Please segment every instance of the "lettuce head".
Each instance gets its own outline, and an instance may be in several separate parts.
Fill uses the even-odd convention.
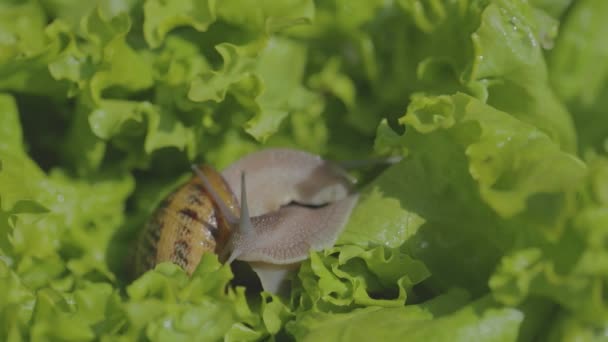
[[[8,0],[0,2],[0,341],[367,341],[376,339],[422,341],[594,341],[605,339],[608,326],[608,77],[608,3],[604,0],[261,0],[97,0]],[[138,233],[158,203],[188,175],[189,164],[202,161],[220,168],[251,152],[270,146],[298,148],[338,161],[398,157],[400,161],[388,167],[371,166],[356,170],[361,197],[335,247],[312,253],[292,277],[289,294],[279,296],[260,291],[246,271],[220,264],[215,255],[205,255],[192,277],[173,264],[161,264],[134,280],[129,263]]]

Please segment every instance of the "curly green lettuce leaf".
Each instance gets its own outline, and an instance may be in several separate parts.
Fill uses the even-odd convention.
[[[558,19],[566,12],[573,2],[573,0],[532,0],[531,2],[535,7],[544,11],[549,14]]]
[[[586,191],[579,198],[579,210],[572,218],[570,224],[558,240],[519,250],[504,257],[500,266],[490,280],[490,285],[500,300],[512,305],[517,303],[531,295],[538,295],[551,298],[569,311],[574,313],[577,319],[595,326],[602,326],[608,319],[608,303],[602,294],[604,285],[608,280],[608,255],[604,246],[607,236],[605,226],[608,215],[605,198],[605,185],[608,173],[608,161],[600,156],[589,161],[590,172],[586,180]]]
[[[115,5],[110,1],[100,1],[95,5],[70,7],[62,2],[52,2],[43,8],[34,2],[9,6],[11,18],[3,26],[7,37],[19,34],[19,26],[31,19],[31,45],[28,38],[20,43],[8,38],[15,50],[2,65],[0,88],[27,94],[31,93],[51,98],[63,107],[61,113],[48,114],[65,121],[69,131],[48,144],[48,149],[58,151],[60,160],[81,175],[89,175],[108,165],[108,161],[120,161],[109,167],[127,169],[153,167],[155,160],[166,159],[166,150],[177,149],[176,159],[194,159],[205,151],[212,155],[225,146],[223,133],[232,132],[232,143],[249,144],[245,131],[260,141],[265,141],[278,132],[289,113],[295,117],[291,123],[295,134],[284,129],[281,142],[296,145],[293,140],[306,141],[317,151],[327,139],[327,131],[318,119],[323,108],[323,99],[303,86],[306,55],[304,44],[274,34],[289,27],[310,22],[315,9],[311,1],[257,4],[258,11],[242,11],[242,3],[223,2],[220,7],[222,16],[216,17],[216,4],[212,1],[199,4],[189,1],[167,4],[151,0],[138,7],[133,1]],[[213,49],[217,48],[225,66],[214,72],[217,56]],[[209,159],[221,163],[240,154],[222,154],[222,158]],[[322,139],[312,140],[307,137],[310,132]],[[284,58],[296,63],[275,63]],[[277,70],[276,65],[283,65],[291,70]],[[199,8],[201,15],[191,14],[193,8]],[[194,31],[177,28],[183,26],[194,27]],[[55,19],[47,25],[47,17]],[[155,47],[151,51],[144,43]]]
[[[216,46],[216,49],[222,58],[223,62],[223,68],[217,71],[211,71],[202,75],[193,81],[188,96],[192,101],[201,102],[207,101],[222,102],[225,98],[230,87],[237,88],[242,87],[250,91],[259,87],[259,82],[251,72],[255,64],[255,56],[259,50],[260,43],[256,43],[244,46],[238,46],[226,43]],[[254,94],[258,94],[260,90],[256,90]]]
[[[554,319],[546,334],[542,336],[543,340],[551,342],[562,341],[570,342],[573,341],[601,341],[605,340],[605,327],[589,325],[572,315],[562,313]]]
[[[95,338],[97,328],[106,324],[106,317],[121,313],[113,304],[118,300],[118,293],[108,284],[86,284],[81,288],[67,294],[47,288],[37,292],[36,302],[29,332],[30,336],[33,340],[47,338],[62,340],[78,340],[89,341]],[[120,321],[111,323],[107,328],[116,329],[116,325],[120,326]]]
[[[94,2],[75,2],[67,0],[50,0],[43,3],[49,15],[61,19],[73,27],[78,26],[83,17],[98,9],[99,13],[102,18],[111,18],[123,13],[127,13],[135,8],[135,6],[139,4],[139,0],[127,0],[118,2],[111,0],[102,0]]]
[[[414,98],[401,122],[423,134],[438,129],[453,129],[457,131],[460,127],[468,130],[467,137],[463,135],[471,176],[477,181],[483,199],[502,216],[509,217],[523,211],[526,206],[526,202],[533,194],[562,192],[575,190],[582,180],[586,169],[584,163],[572,155],[561,151],[558,145],[537,129],[506,114],[465,95],[460,94],[450,97],[439,97],[433,98],[418,96]],[[560,168],[554,169],[559,164]]]
[[[488,103],[503,111],[512,115],[527,123],[534,125],[558,143],[563,150],[571,152],[575,151],[577,142],[572,120],[567,110],[557,99],[549,85],[548,74],[541,47],[545,46],[550,47],[556,34],[556,22],[548,18],[538,18],[536,10],[522,1],[495,1],[484,9],[479,27],[472,36],[476,59],[469,76],[474,86],[487,87]],[[512,101],[515,97],[519,101]],[[505,43],[498,44],[499,40]]]
[[[306,62],[306,48],[301,44],[289,39],[274,37],[242,46],[223,44],[215,47],[223,59],[223,66],[220,70],[204,73],[193,81],[188,96],[190,100],[197,102],[213,101],[218,102],[224,101],[228,93],[237,100],[241,107],[253,116],[243,126],[251,136],[264,143],[279,130],[284,120],[289,116],[294,120],[319,115],[319,102],[314,93],[302,85]],[[297,129],[304,125],[293,124]]]
[[[2,114],[0,117],[0,135],[2,136],[2,140],[0,143],[0,151],[7,151],[11,150],[16,151],[23,149],[23,135],[18,114],[17,104],[11,95],[2,93],[0,96],[0,111]]]
[[[105,180],[75,181],[58,170],[37,184],[35,200],[49,210],[43,214],[37,213],[33,214],[18,212],[12,213],[13,221],[8,234],[11,247],[11,255],[16,261],[16,267],[21,276],[33,281],[27,285],[34,287],[42,286],[60,276],[66,266],[76,278],[100,274],[108,279],[114,279],[114,275],[109,270],[106,263],[106,252],[113,235],[123,222],[124,214],[124,202],[132,190],[132,179],[126,176],[121,180]],[[69,258],[65,266],[61,256]]]
[[[30,78],[38,82],[46,82],[40,87],[66,94],[58,96],[52,93],[57,98],[64,96],[75,98],[71,114],[64,117],[70,127],[64,141],[56,141],[51,148],[61,149],[61,157],[80,174],[89,174],[101,167],[105,159],[114,157],[114,147],[128,155],[124,164],[128,168],[149,164],[149,153],[168,147],[174,147],[187,153],[191,159],[197,152],[192,139],[196,126],[191,129],[192,123],[184,123],[181,114],[167,104],[161,108],[138,101],[133,101],[130,97],[139,92],[151,90],[155,83],[155,67],[164,68],[161,58],[157,63],[154,55],[141,49],[131,38],[133,26],[139,23],[138,19],[128,15],[129,7],[119,8],[113,7],[102,1],[94,9],[84,11],[77,24],[60,18],[48,25],[42,33],[45,45],[37,55],[19,60],[15,57],[12,62],[23,64],[23,70],[11,66],[6,72],[14,73],[16,77]],[[21,91],[20,86],[7,83],[6,88]],[[185,84],[191,80],[182,80],[182,98],[185,98]],[[36,71],[35,64],[48,69],[43,72]],[[166,50],[182,49],[171,44]],[[49,84],[45,78],[47,74],[54,80]],[[148,116],[143,121],[142,112]],[[163,77],[161,68],[157,74]]]
[[[381,247],[367,249],[353,245],[346,245],[328,250],[321,254],[311,254],[310,261],[305,262],[298,273],[298,281],[301,287],[297,289],[292,300],[299,303],[299,310],[344,311],[359,307],[368,306],[398,307],[404,305],[408,294],[412,287],[427,278],[429,274],[427,269],[423,263],[412,258],[398,249]]]
[[[0,61],[4,62],[17,55],[22,53],[29,56],[38,52],[42,49],[45,43],[43,33],[46,16],[42,8],[37,2],[31,1],[27,1],[20,4],[7,2],[2,4],[0,13],[2,19],[0,26],[1,37],[0,44],[4,47],[0,56]]]
[[[142,335],[152,341],[175,340],[217,340],[225,336],[228,340],[257,340],[267,335],[269,331],[276,333],[277,320],[281,320],[280,307],[269,308],[271,302],[264,304],[262,310],[265,314],[264,320],[250,309],[245,298],[244,288],[225,289],[232,276],[230,268],[219,263],[215,255],[204,255],[191,279],[178,266],[171,264],[161,264],[154,270],[145,274],[126,289],[130,299],[125,305],[128,321],[126,336],[136,337]],[[271,328],[267,331],[266,324]]]
[[[546,234],[559,236],[572,209],[567,198],[572,199],[586,172],[585,164],[564,151],[546,135],[534,127],[464,94],[450,96],[428,97],[420,95],[413,98],[407,113],[400,121],[408,127],[401,137],[383,124],[378,131],[377,147],[381,150],[401,150],[407,153],[404,160],[389,169],[369,186],[373,193],[379,193],[385,205],[373,214],[386,213],[386,222],[395,222],[386,226],[376,223],[370,228],[353,226],[358,222],[358,210],[367,207],[364,191],[361,204],[355,209],[352,222],[347,225],[343,236],[348,237],[351,231],[367,230],[366,235],[396,238],[395,231],[406,225],[393,220],[397,217],[418,217],[418,227],[405,242],[415,257],[424,262],[431,272],[434,286],[460,286],[472,289],[474,294],[487,291],[485,280],[489,277],[504,253],[517,243],[524,241],[538,242]],[[367,212],[361,212],[362,217],[372,215]]]
[[[468,93],[542,130],[567,151],[576,150],[576,137],[570,115],[554,94],[549,83],[542,47],[550,47],[557,32],[557,21],[532,6],[526,1],[433,1],[429,3],[404,0],[393,3],[371,1],[345,5],[338,0],[319,6],[318,24],[313,28],[296,33],[306,37],[312,36],[323,49],[313,52],[313,61],[319,61],[317,68],[323,68],[326,61],[335,58],[341,59],[345,73],[355,80],[358,104],[347,112],[348,123],[368,135],[373,135],[372,127],[376,127],[382,115],[394,120],[397,112],[406,106],[409,95],[418,91],[433,94],[451,94],[458,91]],[[354,22],[340,25],[347,16]],[[519,101],[510,101],[515,96]]]
[[[67,268],[72,271],[74,276],[81,277],[94,272],[98,272],[108,278],[114,279],[105,262],[106,249],[114,233],[122,223],[124,216],[124,204],[133,187],[133,179],[129,176],[104,175],[84,180],[76,180],[58,169],[52,171],[49,175],[45,175],[23,151],[17,148],[13,153],[1,152],[0,158],[4,166],[0,172],[0,194],[3,204],[7,209],[8,220],[2,223],[8,238],[9,246],[5,251],[14,263],[17,270],[29,286],[36,288],[44,285],[61,275]],[[61,256],[72,259],[65,265]]]
[[[380,245],[384,245],[391,248],[397,248],[417,232],[418,228],[424,224],[425,220],[415,213],[403,209],[400,200],[403,196],[396,198],[387,194],[386,189],[404,189],[409,186],[403,182],[405,178],[393,176],[397,173],[389,171],[376,179],[363,193],[344,230],[339,237],[337,243],[347,245],[351,244],[366,247]]]
[[[124,210],[126,200],[133,190],[133,178],[127,175],[108,175],[86,181],[76,181],[58,171],[50,173],[50,180],[44,183],[45,191],[41,193],[40,201],[48,206],[52,214],[45,224],[49,226],[53,225],[50,219],[54,219],[59,230],[62,224],[70,228],[65,230],[61,238],[62,248],[70,253],[70,260],[67,264],[68,269],[76,276],[84,276],[92,272],[98,272],[113,280],[114,276],[108,268],[106,261],[106,254],[110,243],[114,235],[124,222]],[[86,196],[93,193],[95,196]]]
[[[0,28],[0,73],[2,77],[0,81],[0,90],[14,90],[32,94],[42,94],[56,96],[62,96],[65,85],[56,85],[47,68],[47,64],[57,53],[61,46],[59,42],[47,36],[47,16],[39,2],[35,1],[26,1],[21,3],[5,2],[0,6],[1,23]]]
[[[196,150],[194,132],[178,119],[177,114],[165,108],[153,105],[149,102],[139,102],[119,100],[102,100],[99,107],[94,110],[88,117],[88,125],[97,138],[108,140],[112,138],[117,140],[124,139],[128,141],[135,140],[139,142],[143,139],[143,151],[149,154],[166,147],[173,147],[180,151],[186,150],[191,157],[196,154]],[[129,147],[127,143],[123,143],[124,148],[134,153],[142,152]],[[145,134],[145,139],[141,136]]]
[[[293,0],[279,1],[265,0],[261,1],[251,0],[229,0],[218,3],[218,16],[229,23],[244,27],[250,30],[267,34],[273,33],[299,24],[310,23],[314,17],[315,11],[315,3],[311,0]],[[243,8],[249,9],[244,12]]]
[[[605,124],[602,124],[606,106],[606,100],[608,92],[608,68],[603,62],[608,55],[608,51],[603,39],[608,31],[608,25],[605,20],[608,8],[605,1],[576,1],[562,22],[561,29],[554,48],[548,56],[550,77],[555,91],[568,106],[573,115],[583,151],[587,149],[605,150],[606,138],[608,134]]]
[[[348,236],[351,230],[373,232],[373,236],[383,238],[385,243],[391,243],[395,237],[401,235],[409,254],[423,262],[429,269],[431,277],[425,284],[440,291],[455,286],[466,288],[476,295],[486,292],[485,281],[504,250],[511,243],[510,234],[501,220],[481,199],[475,183],[468,171],[468,163],[462,149],[444,132],[436,132],[427,136],[409,130],[400,140],[402,146],[404,138],[411,143],[411,152],[403,161],[387,170],[370,186],[379,188],[373,191],[381,194],[380,202],[386,204],[377,212],[356,212],[368,206],[363,201],[353,214],[353,224],[357,222],[357,215],[365,216],[378,215],[379,222],[370,227],[364,226],[358,227],[348,223],[343,236]],[[412,229],[401,233],[398,229]],[[388,225],[380,224],[385,218]],[[399,222],[394,218],[402,218]]]
[[[403,339],[406,335],[408,340],[415,341],[467,341],[471,340],[486,341],[517,341],[520,325],[523,319],[523,312],[513,308],[494,308],[481,302],[467,305],[457,311],[447,314],[437,314],[429,310],[427,305],[413,305],[402,307],[387,308],[383,307],[370,307],[356,310],[346,313],[334,313],[308,312],[301,315],[293,322],[288,324],[288,329],[298,341],[314,341],[320,339],[328,339],[334,341],[366,341],[372,339],[383,338],[387,340],[396,340]],[[428,303],[432,306],[437,304]]]
[[[206,31],[209,26],[215,21],[216,2],[214,0],[202,1],[194,1],[190,0],[166,2],[155,0],[147,0],[144,5],[144,13],[145,17],[144,26],[144,36],[148,44],[153,48],[158,47],[164,39],[168,32],[180,26],[190,26],[199,31]]]
[[[86,282],[77,288],[68,285],[67,290],[64,285],[55,284],[53,288],[47,287],[34,292],[20,281],[18,277],[4,262],[0,262],[0,284],[3,288],[3,294],[0,314],[3,320],[0,336],[9,341],[52,339],[67,340],[91,340],[101,331],[116,331],[123,326],[122,312],[118,305],[120,298],[117,291],[108,284]]]
[[[123,222],[125,202],[133,188],[133,179],[128,175],[109,174],[77,180],[69,176],[62,170],[56,168],[46,176],[24,151],[21,129],[16,105],[10,96],[3,96],[0,101],[4,124],[3,128],[10,132],[0,147],[0,160],[2,164],[0,171],[0,192],[2,219],[0,223],[6,236],[2,244],[3,253],[27,285],[33,288],[44,286],[58,277],[68,268],[75,277],[82,277],[95,271],[111,280],[114,276],[107,268],[105,260],[106,249],[114,233]],[[68,262],[63,261],[65,257],[70,258]]]
[[[28,321],[31,319],[33,313],[32,309],[36,300],[34,293],[24,286],[22,282],[19,278],[7,265],[4,260],[0,260],[0,287],[2,291],[0,297],[0,318],[3,322],[0,326],[0,335],[7,340],[11,339],[16,340],[25,335]]]
[[[247,122],[245,128],[248,133],[260,140],[264,141],[277,132],[282,122],[289,113],[301,108],[297,102],[304,91],[302,87],[302,79],[306,64],[306,48],[302,45],[290,40],[273,38],[267,44],[259,56],[255,71],[263,83],[264,87],[256,101],[255,116]]]
[[[601,90],[605,88],[607,69],[602,63],[596,65],[597,61],[604,60],[607,53],[606,48],[601,42],[603,35],[608,29],[608,25],[602,20],[603,16],[608,10],[605,1],[578,1],[573,7],[563,24],[555,47],[549,56],[551,77],[555,88],[560,97],[569,104],[579,105],[583,108],[591,106],[600,99]]]
[[[2,297],[2,317],[6,318],[2,336],[37,339],[48,338],[67,340],[93,340],[97,337],[106,339],[127,338],[131,339],[145,336],[152,341],[171,339],[215,339],[223,337],[235,341],[258,340],[264,336],[277,333],[282,320],[289,316],[288,312],[277,298],[266,296],[260,312],[264,312],[264,320],[250,311],[242,290],[223,292],[231,276],[229,269],[221,266],[216,260],[204,259],[199,269],[190,280],[176,265],[162,265],[128,287],[129,299],[124,299],[108,284],[87,282],[66,292],[50,288],[41,289],[35,294],[21,284],[16,275],[0,262],[0,268],[6,297]]]
[[[60,284],[42,288],[35,292],[22,284],[16,274],[8,268],[4,262],[0,262],[0,277],[4,295],[0,297],[0,315],[3,319],[0,335],[12,339],[32,339],[37,340],[47,338],[86,341],[102,338],[108,340],[124,339],[130,340],[144,337],[151,341],[205,339],[225,339],[231,341],[254,341],[276,335],[291,314],[279,298],[266,294],[261,297],[263,301],[258,313],[251,310],[245,298],[244,289],[225,289],[232,276],[229,268],[220,264],[214,256],[206,255],[192,277],[187,276],[177,265],[162,264],[127,287],[127,299],[120,295],[117,289],[106,283],[83,282]]]
[[[25,154],[23,136],[17,105],[13,97],[7,94],[0,94],[0,123],[2,127],[0,133],[2,137],[0,141],[0,182],[1,186],[0,191],[0,209],[10,210],[19,200],[30,200],[35,198],[36,194],[36,188],[35,183],[40,180],[43,175],[41,171]]]
[[[88,108],[82,106],[74,109],[74,114],[65,138],[61,143],[63,157],[67,166],[76,171],[77,174],[87,174],[99,168],[103,162],[108,147],[104,140],[94,133],[93,129],[103,132],[104,128],[104,123],[90,122]],[[106,126],[118,126],[115,124],[111,124],[107,123]]]

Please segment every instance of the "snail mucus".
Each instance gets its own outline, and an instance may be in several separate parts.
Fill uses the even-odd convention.
[[[292,149],[268,149],[245,156],[219,173],[209,166],[193,166],[194,176],[164,200],[145,227],[138,243],[136,254],[136,273],[140,274],[162,262],[169,261],[181,266],[189,275],[195,270],[203,254],[212,252],[218,254],[220,261],[230,264],[235,260],[247,262],[258,276],[264,290],[275,293],[279,290],[287,275],[308,257],[310,250],[318,251],[331,247],[344,227],[358,198],[358,194],[354,191],[354,183],[342,168],[313,154]]]

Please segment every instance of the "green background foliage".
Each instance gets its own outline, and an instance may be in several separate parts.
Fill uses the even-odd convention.
[[[608,322],[608,141],[608,102],[608,3],[603,0],[399,0],[263,1],[241,0],[132,0],[126,1],[8,0],[0,2],[0,339],[10,341],[85,341],[298,340],[366,341],[373,339],[424,341],[594,341],[604,337]],[[370,180],[361,186],[361,198],[335,247],[310,255],[294,277],[289,298],[229,285],[235,275],[213,255],[206,255],[191,278],[175,265],[162,264],[133,281],[128,265],[136,234],[160,200],[187,176],[190,162],[207,162],[221,169],[243,155],[270,146],[300,148],[337,161],[397,156],[404,159],[380,173],[359,172]]]

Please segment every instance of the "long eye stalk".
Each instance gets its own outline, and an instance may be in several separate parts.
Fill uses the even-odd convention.
[[[229,257],[226,262],[228,264],[232,263],[237,257],[241,255],[242,251],[239,247],[235,242],[239,239],[248,238],[254,233],[254,230],[249,213],[247,199],[246,191],[246,187],[245,172],[241,172],[241,205],[240,222],[238,227],[238,231],[234,232],[229,245],[232,249]]]
[[[246,234],[253,233],[253,228],[249,213],[246,192],[246,187],[245,172],[241,172],[241,207],[240,222],[239,229],[242,234]]]

